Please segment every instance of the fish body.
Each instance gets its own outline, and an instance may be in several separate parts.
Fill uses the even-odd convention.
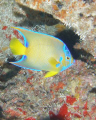
[[[21,59],[20,60],[15,62],[10,62],[13,64],[17,66],[22,67],[28,69],[39,71],[41,70],[50,71],[44,76],[46,77],[50,77],[57,74],[58,73],[66,69],[72,65],[75,61],[72,56],[66,45],[59,39],[50,35],[48,35],[41,33],[36,32],[28,30],[24,28],[18,27],[12,27],[17,30],[23,35],[24,39],[24,45],[21,43],[20,42],[17,38],[13,38],[10,43],[10,47],[13,53],[13,54],[18,55],[23,55]]]

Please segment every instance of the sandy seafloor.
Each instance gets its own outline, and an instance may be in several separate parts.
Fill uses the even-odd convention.
[[[26,7],[17,5],[14,0],[0,0],[0,120],[58,120],[96,120],[96,63],[88,60],[89,57],[92,57],[92,55],[83,50],[77,50],[72,46],[77,45],[76,47],[79,48],[79,36],[74,33],[71,29],[67,28],[58,20],[54,19],[51,15],[30,9]],[[43,78],[45,71],[38,72],[20,68],[10,64],[9,61],[15,61],[19,59],[19,57],[12,54],[9,45],[10,41],[12,37],[17,37],[23,44],[23,37],[15,30],[10,26],[19,26],[30,29],[36,31],[49,34],[56,36],[64,41],[68,46],[73,56],[76,60],[75,64],[68,69],[60,73],[53,77],[47,78]],[[52,110],[54,113],[50,114]]]

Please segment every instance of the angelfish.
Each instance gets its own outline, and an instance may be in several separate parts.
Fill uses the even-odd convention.
[[[24,46],[17,38],[13,38],[10,43],[10,46],[11,50],[14,55],[23,55],[21,59],[19,61],[13,62],[9,62],[19,67],[26,68],[24,69],[29,69],[39,71],[43,70],[48,71],[45,75],[44,77],[50,77],[55,75],[64,70],[65,70],[71,66],[75,61],[72,56],[65,43],[59,39],[53,36],[42,33],[36,32],[20,27],[11,27],[17,30],[24,38]]]

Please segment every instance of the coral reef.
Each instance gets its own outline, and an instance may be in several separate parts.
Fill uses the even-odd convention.
[[[34,0],[2,0],[0,3],[0,120],[57,120],[55,119],[62,120],[64,119],[69,120],[96,120],[96,62],[92,56],[96,57],[95,49],[96,35],[96,15],[95,11],[96,7],[96,1],[94,0]],[[8,62],[18,60],[20,57],[12,55],[9,44],[12,37],[17,37],[23,44],[23,37],[15,30],[10,27],[13,26],[19,26],[36,31],[53,35],[62,39],[66,43],[73,55],[76,59],[76,63],[71,67],[65,71],[64,71],[53,77],[45,79],[43,77],[45,73],[44,71],[40,71],[40,72],[22,69],[12,65]],[[79,34],[82,40],[79,40]]]

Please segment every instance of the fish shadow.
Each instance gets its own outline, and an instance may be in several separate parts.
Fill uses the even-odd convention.
[[[50,26],[54,25],[60,22],[60,21],[56,19],[51,15],[47,13],[39,11],[34,10],[28,7],[21,4],[17,3],[20,8],[22,8],[22,9],[25,13],[25,15],[24,15],[21,13],[17,11],[14,11],[14,8],[13,11],[14,15],[18,18],[19,17],[25,18],[20,22],[15,25],[17,26],[28,26],[26,27],[30,26],[43,25],[45,25],[43,24]]]
[[[93,93],[95,93],[96,95],[96,87],[94,87],[88,92]]]
[[[0,81],[5,83],[6,82],[11,79],[15,76],[16,76],[18,72],[19,72],[21,68],[19,67],[17,67],[9,63],[9,62],[14,61],[16,61],[15,58],[8,58],[7,62],[3,64],[2,69],[3,70],[7,68],[8,70],[8,72],[4,72],[6,73],[0,75]],[[0,85],[0,89],[5,89],[7,87],[5,85],[3,86],[4,85]]]

